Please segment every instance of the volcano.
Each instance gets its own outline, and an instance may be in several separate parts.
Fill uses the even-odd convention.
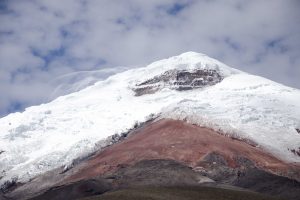
[[[79,91],[62,96],[48,103],[27,108],[23,113],[13,113],[0,119],[0,199],[78,199],[82,198],[101,199],[258,199],[297,199],[300,195],[300,103],[300,91],[258,76],[239,71],[203,54],[192,52],[188,52],[177,56],[155,62],[145,67],[132,69],[109,76]]]

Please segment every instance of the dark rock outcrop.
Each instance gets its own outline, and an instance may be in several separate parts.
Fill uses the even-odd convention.
[[[161,75],[153,77],[153,78],[138,84],[133,88],[132,88],[136,96],[140,96],[146,94],[152,94],[161,89],[164,88],[174,89],[179,91],[188,90],[214,85],[222,81],[223,77],[215,70],[209,69],[199,69],[194,71],[190,71],[182,70],[183,71],[173,70],[167,71]]]
[[[113,180],[114,185],[116,185],[121,188],[140,186],[169,186],[192,185],[197,185],[201,177],[198,173],[194,171],[189,167],[173,160],[157,159],[159,160],[143,160],[137,163],[132,166],[123,167],[119,169],[109,177],[114,177]]]
[[[276,175],[259,168],[250,160],[244,157],[236,157],[234,158],[239,165],[237,167],[233,168],[227,165],[223,162],[222,156],[214,153],[211,153],[198,164],[205,170],[199,171],[200,175],[206,176],[214,180],[220,184],[225,184],[242,188],[278,197],[285,199],[296,200],[300,195],[300,182],[289,178]]]

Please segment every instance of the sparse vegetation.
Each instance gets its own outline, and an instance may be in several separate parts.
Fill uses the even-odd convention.
[[[142,200],[140,199],[147,200],[275,200],[278,198],[271,197],[253,192],[239,191],[217,188],[201,186],[197,187],[148,187],[136,188],[124,189],[106,193],[102,195],[91,197],[85,198],[81,200],[121,200],[119,199],[126,200]]]

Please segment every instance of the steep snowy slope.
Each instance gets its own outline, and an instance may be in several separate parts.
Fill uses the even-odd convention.
[[[55,88],[53,92],[48,96],[48,100],[50,101],[60,96],[66,95],[83,89],[99,81],[104,80],[110,76],[123,71],[128,70],[128,68],[124,67],[116,67],[112,68],[106,68],[98,70],[92,71],[79,71],[63,75],[51,81],[50,84],[53,88]]]
[[[25,112],[10,114],[0,120],[0,186],[7,180],[16,179],[21,182],[26,181],[38,174],[57,167],[70,164],[75,158],[87,155],[93,151],[109,144],[112,135],[126,132],[138,122],[142,122],[154,115],[164,118],[184,119],[190,122],[216,129],[226,134],[246,140],[259,146],[280,158],[290,162],[299,162],[300,135],[296,129],[300,127],[300,91],[284,86],[263,78],[244,73],[229,67],[203,54],[188,52],[175,57],[155,62],[144,68],[132,69],[112,76],[78,92],[60,97],[50,103],[28,108]]]

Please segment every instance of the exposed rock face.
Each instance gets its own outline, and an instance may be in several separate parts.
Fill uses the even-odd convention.
[[[182,164],[173,160],[157,159],[159,160],[143,160],[137,163],[132,166],[124,166],[120,168],[114,173],[113,173],[114,185],[118,185],[118,187],[124,188],[128,187],[145,186],[168,186],[191,185],[197,185],[199,181],[201,181],[203,177],[189,167]]]
[[[194,71],[183,71],[173,70],[167,71],[161,75],[148,80],[138,84],[133,88],[136,96],[140,96],[146,94],[151,94],[163,88],[166,88],[178,90],[178,91],[195,89],[213,85],[222,81],[223,77],[215,70],[209,69],[201,69]]]
[[[10,181],[6,181],[0,188],[0,190],[2,193],[6,193],[12,190],[13,190],[19,185],[16,178],[14,178],[14,179]]]
[[[296,155],[300,156],[300,148],[299,146],[298,150],[294,149],[289,150]]]

